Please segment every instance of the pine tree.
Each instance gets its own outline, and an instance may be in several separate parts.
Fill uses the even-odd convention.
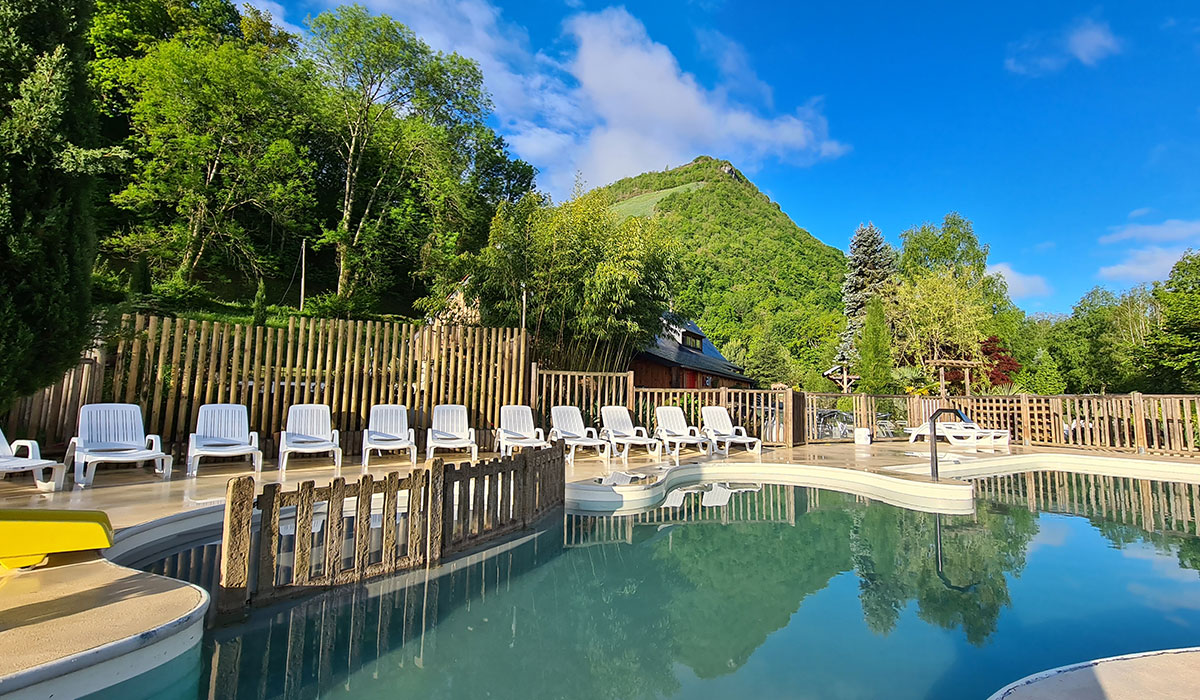
[[[94,257],[90,174],[98,171],[100,154],[86,148],[91,142],[94,123],[87,88],[86,50],[83,38],[92,5],[88,0],[30,0],[0,3],[0,99],[0,355],[0,407],[13,398],[55,381],[66,368],[76,363],[89,338],[91,268]]]
[[[872,222],[857,228],[851,240],[847,274],[843,282],[842,295],[846,326],[840,340],[836,360],[840,364],[857,365],[857,342],[862,330],[867,304],[871,298],[878,296],[894,276],[896,269],[896,256],[894,251],[886,242],[881,231]]]
[[[857,387],[864,393],[881,394],[890,392],[892,385],[893,362],[891,352],[891,338],[882,303],[878,297],[873,297],[867,302],[858,350],[859,359],[855,372],[861,376]]]

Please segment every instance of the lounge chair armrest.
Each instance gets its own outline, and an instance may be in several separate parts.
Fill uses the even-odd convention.
[[[146,444],[147,448],[160,452],[162,452],[161,436],[154,434],[146,435]]]
[[[337,429],[333,429],[331,432],[331,441],[336,445],[340,446],[340,431]]]
[[[646,437],[646,438],[650,437],[645,427],[638,426],[634,428],[634,436]]]
[[[190,453],[196,450],[198,433],[190,433],[188,440],[188,452]]]
[[[259,446],[259,434],[256,430],[249,433],[249,444],[257,449]]]
[[[473,428],[468,428],[467,434],[469,442],[476,443],[476,430]]]
[[[27,439],[19,439],[10,442],[10,448],[15,457],[17,452],[21,448],[25,448],[28,452],[27,457],[31,459],[40,459],[40,449],[36,441]]]
[[[688,435],[694,437],[701,437],[702,434],[699,428],[695,426],[688,426]]]
[[[279,445],[281,447],[288,445],[288,431],[284,430],[280,432]]]
[[[542,428],[535,428],[535,435],[537,439],[542,441],[546,441],[545,434]]]
[[[733,434],[737,436],[743,437],[747,437],[747,432],[743,426],[736,426],[734,429]]]
[[[407,438],[410,443],[414,445],[416,444],[415,437],[415,432],[413,428],[409,428],[407,431]]]
[[[551,428],[549,434],[548,441],[553,442],[559,439],[559,433],[557,428]]]
[[[584,436],[594,438],[599,439],[596,429],[592,427],[585,428]]]
[[[598,434],[600,439],[608,441],[612,441],[613,437],[611,431],[607,428],[602,428]]]

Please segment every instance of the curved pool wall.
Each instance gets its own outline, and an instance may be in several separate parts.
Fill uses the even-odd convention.
[[[637,483],[623,486],[606,486],[593,482],[569,482],[566,487],[566,504],[568,508],[589,512],[619,514],[658,506],[672,489],[708,482],[745,481],[824,489],[865,497],[903,508],[925,512],[949,514],[970,514],[974,509],[974,489],[970,483],[951,479],[936,482],[923,478],[904,478],[894,473],[786,463],[710,461],[686,464],[669,468],[659,474],[657,480],[648,484]]]

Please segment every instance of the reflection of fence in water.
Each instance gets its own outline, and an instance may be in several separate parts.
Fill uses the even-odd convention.
[[[601,515],[569,514],[565,515],[564,543],[567,548],[619,542],[632,543],[634,527],[649,525],[697,524],[778,523],[794,525],[796,516],[795,487],[765,483],[758,491],[733,493],[725,506],[701,506],[702,492],[688,493],[680,507],[662,507],[637,513],[618,515]]]
[[[1051,471],[1039,471],[969,479],[975,484],[977,495],[983,498],[1016,505],[1024,505],[1033,510],[1102,518],[1109,521],[1132,525],[1148,531],[1162,530],[1192,535],[1198,534],[1197,521],[1200,516],[1200,485],[1119,477]]]

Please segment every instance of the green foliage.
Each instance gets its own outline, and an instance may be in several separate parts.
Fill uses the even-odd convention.
[[[1068,385],[1060,370],[1053,354],[1043,350],[1015,377],[1015,383],[1026,392],[1042,395],[1056,395],[1065,393]]]
[[[814,378],[830,364],[837,335],[842,331],[839,286],[846,270],[842,253],[823,244],[798,226],[728,162],[702,156],[683,167],[626,178],[602,189],[615,198],[618,211],[627,201],[634,210],[646,211],[646,202],[657,199],[651,219],[680,245],[683,283],[674,303],[674,311],[697,322],[721,352],[760,382],[817,383]]]
[[[544,196],[530,193],[515,203],[502,205],[496,215],[488,245],[471,262],[470,290],[480,301],[482,319],[486,325],[520,325],[523,291],[527,294],[527,324],[538,345],[539,357],[553,366],[624,368],[633,354],[649,345],[664,329],[664,321],[678,277],[677,247],[653,219],[622,218],[611,210],[612,199],[603,190],[578,195],[560,205],[552,207]]]
[[[704,185],[702,181],[686,183],[678,186],[656,191],[649,192],[631,197],[623,200],[613,206],[613,210],[619,215],[623,217],[637,216],[648,217],[653,215],[659,202],[666,197],[677,192],[688,192]]]
[[[888,245],[881,231],[872,223],[858,227],[851,239],[847,273],[842,285],[843,310],[846,317],[846,327],[839,342],[836,360],[839,364],[854,365],[857,358],[857,344],[863,329],[864,317],[870,300],[886,294],[886,290],[893,284],[897,264],[894,250]]]
[[[950,268],[956,277],[984,277],[986,269],[989,246],[980,244],[970,221],[954,211],[945,216],[940,227],[929,222],[902,232],[903,247],[898,264],[901,273],[912,278],[924,271],[941,268]]]
[[[982,279],[957,276],[949,266],[933,270],[915,272],[897,286],[890,312],[895,334],[896,355],[910,364],[929,365],[937,359],[977,359],[980,353],[980,343],[984,338],[983,329],[989,315]]]
[[[209,259],[222,268],[241,268],[256,276],[274,268],[272,246],[278,246],[281,234],[298,233],[309,225],[314,203],[311,174],[314,167],[297,141],[303,137],[304,117],[299,111],[306,102],[307,84],[304,74],[279,55],[234,41],[190,45],[178,40],[158,44],[134,65],[137,101],[132,110],[139,164],[126,187],[112,201],[137,213],[142,223],[106,241],[106,249],[125,256],[153,256],[157,267],[191,282]]]
[[[100,155],[93,151],[94,121],[87,85],[85,44],[82,37],[92,5],[82,0],[29,0],[0,6],[0,130],[0,405],[58,379],[66,368],[76,363],[90,336],[90,280],[94,251],[90,167],[81,167]]]
[[[252,325],[257,326],[262,326],[266,324],[268,313],[267,295],[265,279],[260,278],[258,284],[252,307]]]
[[[1154,287],[1153,298],[1161,312],[1161,327],[1150,335],[1146,354],[1159,381],[1165,390],[1195,393],[1200,390],[1200,253],[1189,251],[1173,267],[1168,280]]]
[[[864,393],[883,394],[892,392],[892,374],[894,367],[891,349],[891,338],[882,302],[879,298],[873,298],[867,302],[859,347],[859,360],[855,373],[861,377],[858,383],[858,389]]]

